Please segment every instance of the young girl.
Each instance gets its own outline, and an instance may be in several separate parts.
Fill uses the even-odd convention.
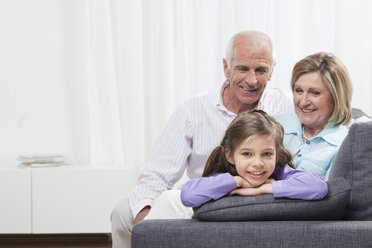
[[[291,153],[283,146],[283,127],[271,117],[263,111],[259,110],[253,110],[241,114],[234,119],[227,129],[220,145],[213,150],[206,164],[202,177],[189,180],[183,186],[181,190],[181,199],[183,204],[188,207],[197,207],[210,200],[216,200],[228,194],[231,195],[252,196],[264,194],[272,194],[276,197],[284,197],[308,200],[317,199],[322,199],[328,192],[328,188],[326,182],[317,174],[309,173],[302,171],[293,169]]]

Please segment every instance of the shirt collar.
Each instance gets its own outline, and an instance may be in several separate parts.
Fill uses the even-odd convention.
[[[216,98],[217,100],[216,105],[219,110],[224,112],[234,117],[237,116],[236,114],[230,111],[224,106],[223,101],[223,94],[224,90],[227,86],[229,83],[228,79],[227,81],[226,79],[222,85],[218,98]]]
[[[321,137],[329,143],[330,143],[337,146],[340,145],[343,141],[347,132],[347,128],[345,126],[341,125],[336,126],[332,125],[330,126],[328,126],[321,131],[318,136]],[[345,135],[341,135],[344,134],[345,132]]]
[[[220,94],[217,100],[216,104],[217,108],[230,114],[231,115],[236,116],[236,114],[228,110],[227,109],[224,105],[223,102],[223,94],[224,90],[229,84],[230,83],[229,80],[226,79],[222,85],[220,92]],[[255,109],[263,110],[263,100],[266,96],[266,87],[263,92]]]
[[[315,139],[322,139],[331,144],[336,146],[340,145],[343,141],[345,136],[341,134],[347,132],[347,128],[345,126],[341,125],[336,126],[332,125],[331,126],[327,126],[315,137],[310,138],[310,140]],[[290,134],[295,134],[300,137],[302,138],[302,127],[301,122],[298,117],[299,116],[295,115],[294,121],[290,121],[286,124],[286,128],[285,133]]]

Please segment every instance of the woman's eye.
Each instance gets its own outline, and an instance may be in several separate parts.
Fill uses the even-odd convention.
[[[301,89],[297,88],[295,90],[296,93],[301,93],[303,91]]]
[[[252,154],[248,152],[245,152],[241,154],[244,156],[251,156]]]
[[[320,95],[320,92],[316,91],[313,91],[312,94],[317,96]]]

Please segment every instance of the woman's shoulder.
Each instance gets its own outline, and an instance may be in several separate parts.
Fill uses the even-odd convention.
[[[280,115],[273,115],[273,116],[283,127],[286,132],[293,132],[298,131],[299,128],[301,123],[297,115],[293,114],[282,114]]]
[[[336,126],[327,126],[319,135],[319,137],[321,137],[325,140],[333,145],[340,146],[343,141],[347,135],[349,130],[346,126],[342,125],[338,125]]]
[[[279,114],[277,115],[273,115],[272,117],[276,119],[279,122],[294,121],[298,121],[298,118],[296,114]]]

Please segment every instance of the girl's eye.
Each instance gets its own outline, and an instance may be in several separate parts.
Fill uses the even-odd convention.
[[[252,154],[248,152],[243,152],[242,155],[245,156],[251,156]]]
[[[265,157],[269,157],[273,155],[271,152],[266,152],[263,154]]]

